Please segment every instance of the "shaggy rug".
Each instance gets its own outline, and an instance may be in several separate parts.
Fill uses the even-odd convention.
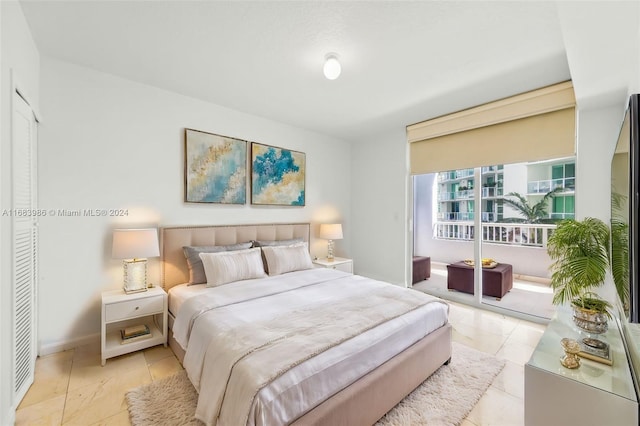
[[[424,425],[458,425],[469,413],[504,366],[505,361],[454,342],[452,360],[450,364],[442,367],[381,419],[375,426]],[[197,394],[183,371],[176,375],[141,386],[128,392],[126,396],[132,426],[181,425],[203,425],[194,418]]]

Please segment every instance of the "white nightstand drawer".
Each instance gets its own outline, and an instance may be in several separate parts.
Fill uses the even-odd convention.
[[[314,267],[319,268],[334,269],[342,271],[349,273],[353,273],[353,262],[351,259],[335,257],[334,260],[322,259],[316,259],[313,261]]]
[[[105,320],[108,322],[156,313],[163,311],[163,297],[159,296],[157,297],[137,298],[134,300],[108,304],[105,307]]]
[[[346,262],[344,263],[338,264],[330,267],[330,268],[346,272],[351,273],[353,273],[352,268],[352,263],[350,262]]]

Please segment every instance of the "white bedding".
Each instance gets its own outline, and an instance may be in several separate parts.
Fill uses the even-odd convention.
[[[181,307],[184,302],[191,297],[204,293],[206,289],[205,283],[190,285],[186,283],[184,284],[180,284],[173,287],[169,290],[169,305],[168,303],[169,312],[176,318]]]
[[[210,344],[215,344],[213,336],[218,331],[235,327],[245,327],[275,318],[282,314],[283,307],[300,310],[319,303],[338,303],[341,297],[366,297],[370,288],[391,285],[329,269],[310,269],[267,278],[237,282],[214,288],[207,288],[202,285],[174,287],[170,293],[170,307],[176,318],[173,329],[175,338],[186,350],[184,365],[191,380],[203,399],[210,391],[201,388],[201,376],[206,373],[205,358]],[[260,390],[253,401],[247,422],[248,425],[273,425],[289,423],[325,399],[383,363],[447,322],[448,306],[437,298],[438,303],[428,303],[328,349],[285,372]],[[230,424],[229,419],[213,417],[207,406],[211,405],[204,402],[198,405],[197,417],[208,424]],[[434,298],[415,291],[416,297],[431,302]],[[396,287],[398,291],[413,291]]]

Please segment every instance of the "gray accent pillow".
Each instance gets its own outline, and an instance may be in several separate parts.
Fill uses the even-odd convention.
[[[289,246],[295,244],[304,242],[304,238],[293,238],[295,239],[281,240],[253,240],[253,247],[279,246]],[[262,257],[265,271],[269,273],[267,260],[266,259],[264,253],[262,253]]]
[[[202,261],[200,257],[200,253],[214,253],[228,251],[236,251],[251,248],[253,242],[245,242],[232,245],[222,246],[184,246],[183,250],[187,263],[189,271],[189,285],[206,283],[207,281]]]
[[[303,238],[293,238],[295,239],[283,240],[273,240],[269,241],[265,240],[259,241],[261,240],[253,241],[253,247],[276,246],[287,246],[303,242]]]

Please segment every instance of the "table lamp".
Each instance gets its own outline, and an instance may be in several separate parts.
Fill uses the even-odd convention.
[[[148,229],[115,229],[113,232],[113,237],[112,258],[123,259],[124,281],[124,290],[127,294],[139,292],[147,290],[147,258],[159,256],[158,234],[155,228]]]
[[[328,240],[328,248],[327,261],[334,261],[333,248],[334,243],[333,240],[342,239],[343,237],[342,227],[341,224],[321,224],[319,237]]]

